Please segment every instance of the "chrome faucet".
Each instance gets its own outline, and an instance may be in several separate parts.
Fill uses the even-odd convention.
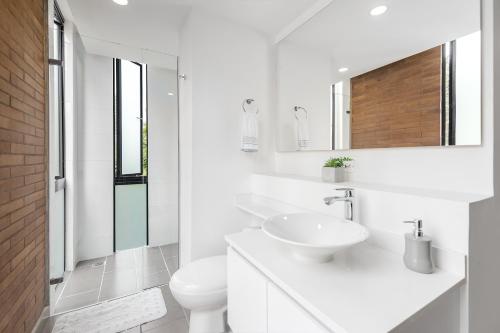
[[[340,196],[328,197],[324,198],[324,203],[327,205],[331,205],[336,202],[339,201],[343,201],[344,203],[344,218],[347,220],[352,221],[353,219],[353,189],[351,188],[337,188],[336,190],[340,191],[344,191],[344,196]]]

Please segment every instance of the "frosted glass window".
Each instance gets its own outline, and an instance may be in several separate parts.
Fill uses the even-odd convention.
[[[141,131],[142,123],[142,102],[141,98],[142,94],[141,80],[142,78],[141,65],[125,60],[121,60],[120,82],[121,86],[120,98],[121,114],[121,171],[123,175],[136,174],[142,174],[142,168],[141,157],[142,141]]]
[[[115,186],[115,239],[116,251],[140,247],[147,245],[147,184],[137,184],[135,185],[121,185]]]

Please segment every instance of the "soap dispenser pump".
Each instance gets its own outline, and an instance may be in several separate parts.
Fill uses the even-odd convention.
[[[412,223],[414,227],[413,233],[405,233],[405,245],[404,262],[406,267],[411,270],[420,273],[429,274],[434,272],[434,268],[431,251],[432,245],[431,246],[432,239],[423,235],[423,222],[419,218],[411,221],[404,221],[404,223]]]

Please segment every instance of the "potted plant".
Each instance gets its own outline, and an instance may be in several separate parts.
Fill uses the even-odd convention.
[[[335,158],[331,158],[326,161],[322,169],[322,180],[326,182],[341,182],[345,181],[346,168],[350,167],[349,163],[354,159],[344,156]]]

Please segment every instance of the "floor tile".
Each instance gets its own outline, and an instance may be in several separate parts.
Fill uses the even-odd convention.
[[[186,321],[187,320],[185,315],[184,310],[176,301],[172,295],[168,286],[162,286],[160,288],[162,292],[167,310],[167,314],[161,318],[151,322],[141,325],[143,331],[151,330],[156,328],[161,327],[169,323],[178,319],[182,319]]]
[[[166,259],[173,257],[178,257],[178,243],[172,243],[174,244],[170,244],[161,246],[161,250],[164,257]]]
[[[167,267],[163,259],[159,260],[154,259],[156,260],[152,261],[148,261],[147,263],[139,263],[137,269],[139,273],[139,275],[150,275],[167,269]]]
[[[58,313],[76,309],[96,303],[98,299],[99,290],[97,289],[89,292],[77,294],[70,296],[66,297],[62,297],[57,304],[55,308],[55,312]]]
[[[41,331],[41,333],[51,333],[57,319],[60,315],[54,315],[44,319],[43,327]]]
[[[105,272],[110,272],[119,269],[130,269],[136,267],[136,262],[133,251],[125,251],[123,252],[119,252],[114,255],[108,256],[106,261]]]
[[[140,291],[140,286],[138,285],[138,281],[135,269],[123,269],[125,270],[114,271],[116,272],[105,273],[102,284],[100,296],[99,300],[101,301],[124,296]]]
[[[161,256],[161,254],[160,247],[152,247],[146,246],[144,247],[138,248],[134,250],[136,255],[138,255],[144,257],[150,257]]]
[[[145,274],[138,279],[142,282],[142,288],[146,289],[167,284],[170,280],[170,275],[167,269],[164,270],[156,273],[149,274]]]
[[[146,328],[142,327],[142,332],[153,333],[188,333],[189,329],[186,321],[185,318],[179,318],[181,319],[176,319],[172,321],[167,322],[159,326],[152,328]]]
[[[166,259],[166,261],[167,267],[171,275],[171,276],[178,270],[179,266],[178,261],[178,257],[171,257],[173,258]]]
[[[159,248],[153,248],[155,249],[148,248],[144,248],[144,251],[137,253],[136,251],[136,261],[138,270],[144,274],[148,275],[162,271],[167,268],[164,260],[162,256]]]
[[[55,286],[55,290],[54,299],[58,300],[62,295],[65,286],[70,277],[70,274],[65,274],[63,282],[60,283]]]
[[[95,268],[83,269],[73,271],[68,280],[62,296],[65,297],[80,293],[89,291],[99,289],[101,283],[104,267]]]
[[[90,298],[91,292],[100,291],[99,302],[132,294],[141,290],[169,283],[170,277],[177,268],[177,244],[171,244],[161,247],[145,247],[121,251],[109,256],[80,262],[75,269],[64,282],[66,285],[62,292],[60,300],[64,299],[64,303],[57,304],[62,310],[57,311],[65,311],[72,310],[71,306],[79,307],[88,305],[96,302],[96,300],[86,301],[84,297],[81,301],[78,297],[70,298],[70,296],[83,294]],[[171,295],[167,301],[173,300],[174,304],[168,304],[169,315],[176,318],[180,308]]]

